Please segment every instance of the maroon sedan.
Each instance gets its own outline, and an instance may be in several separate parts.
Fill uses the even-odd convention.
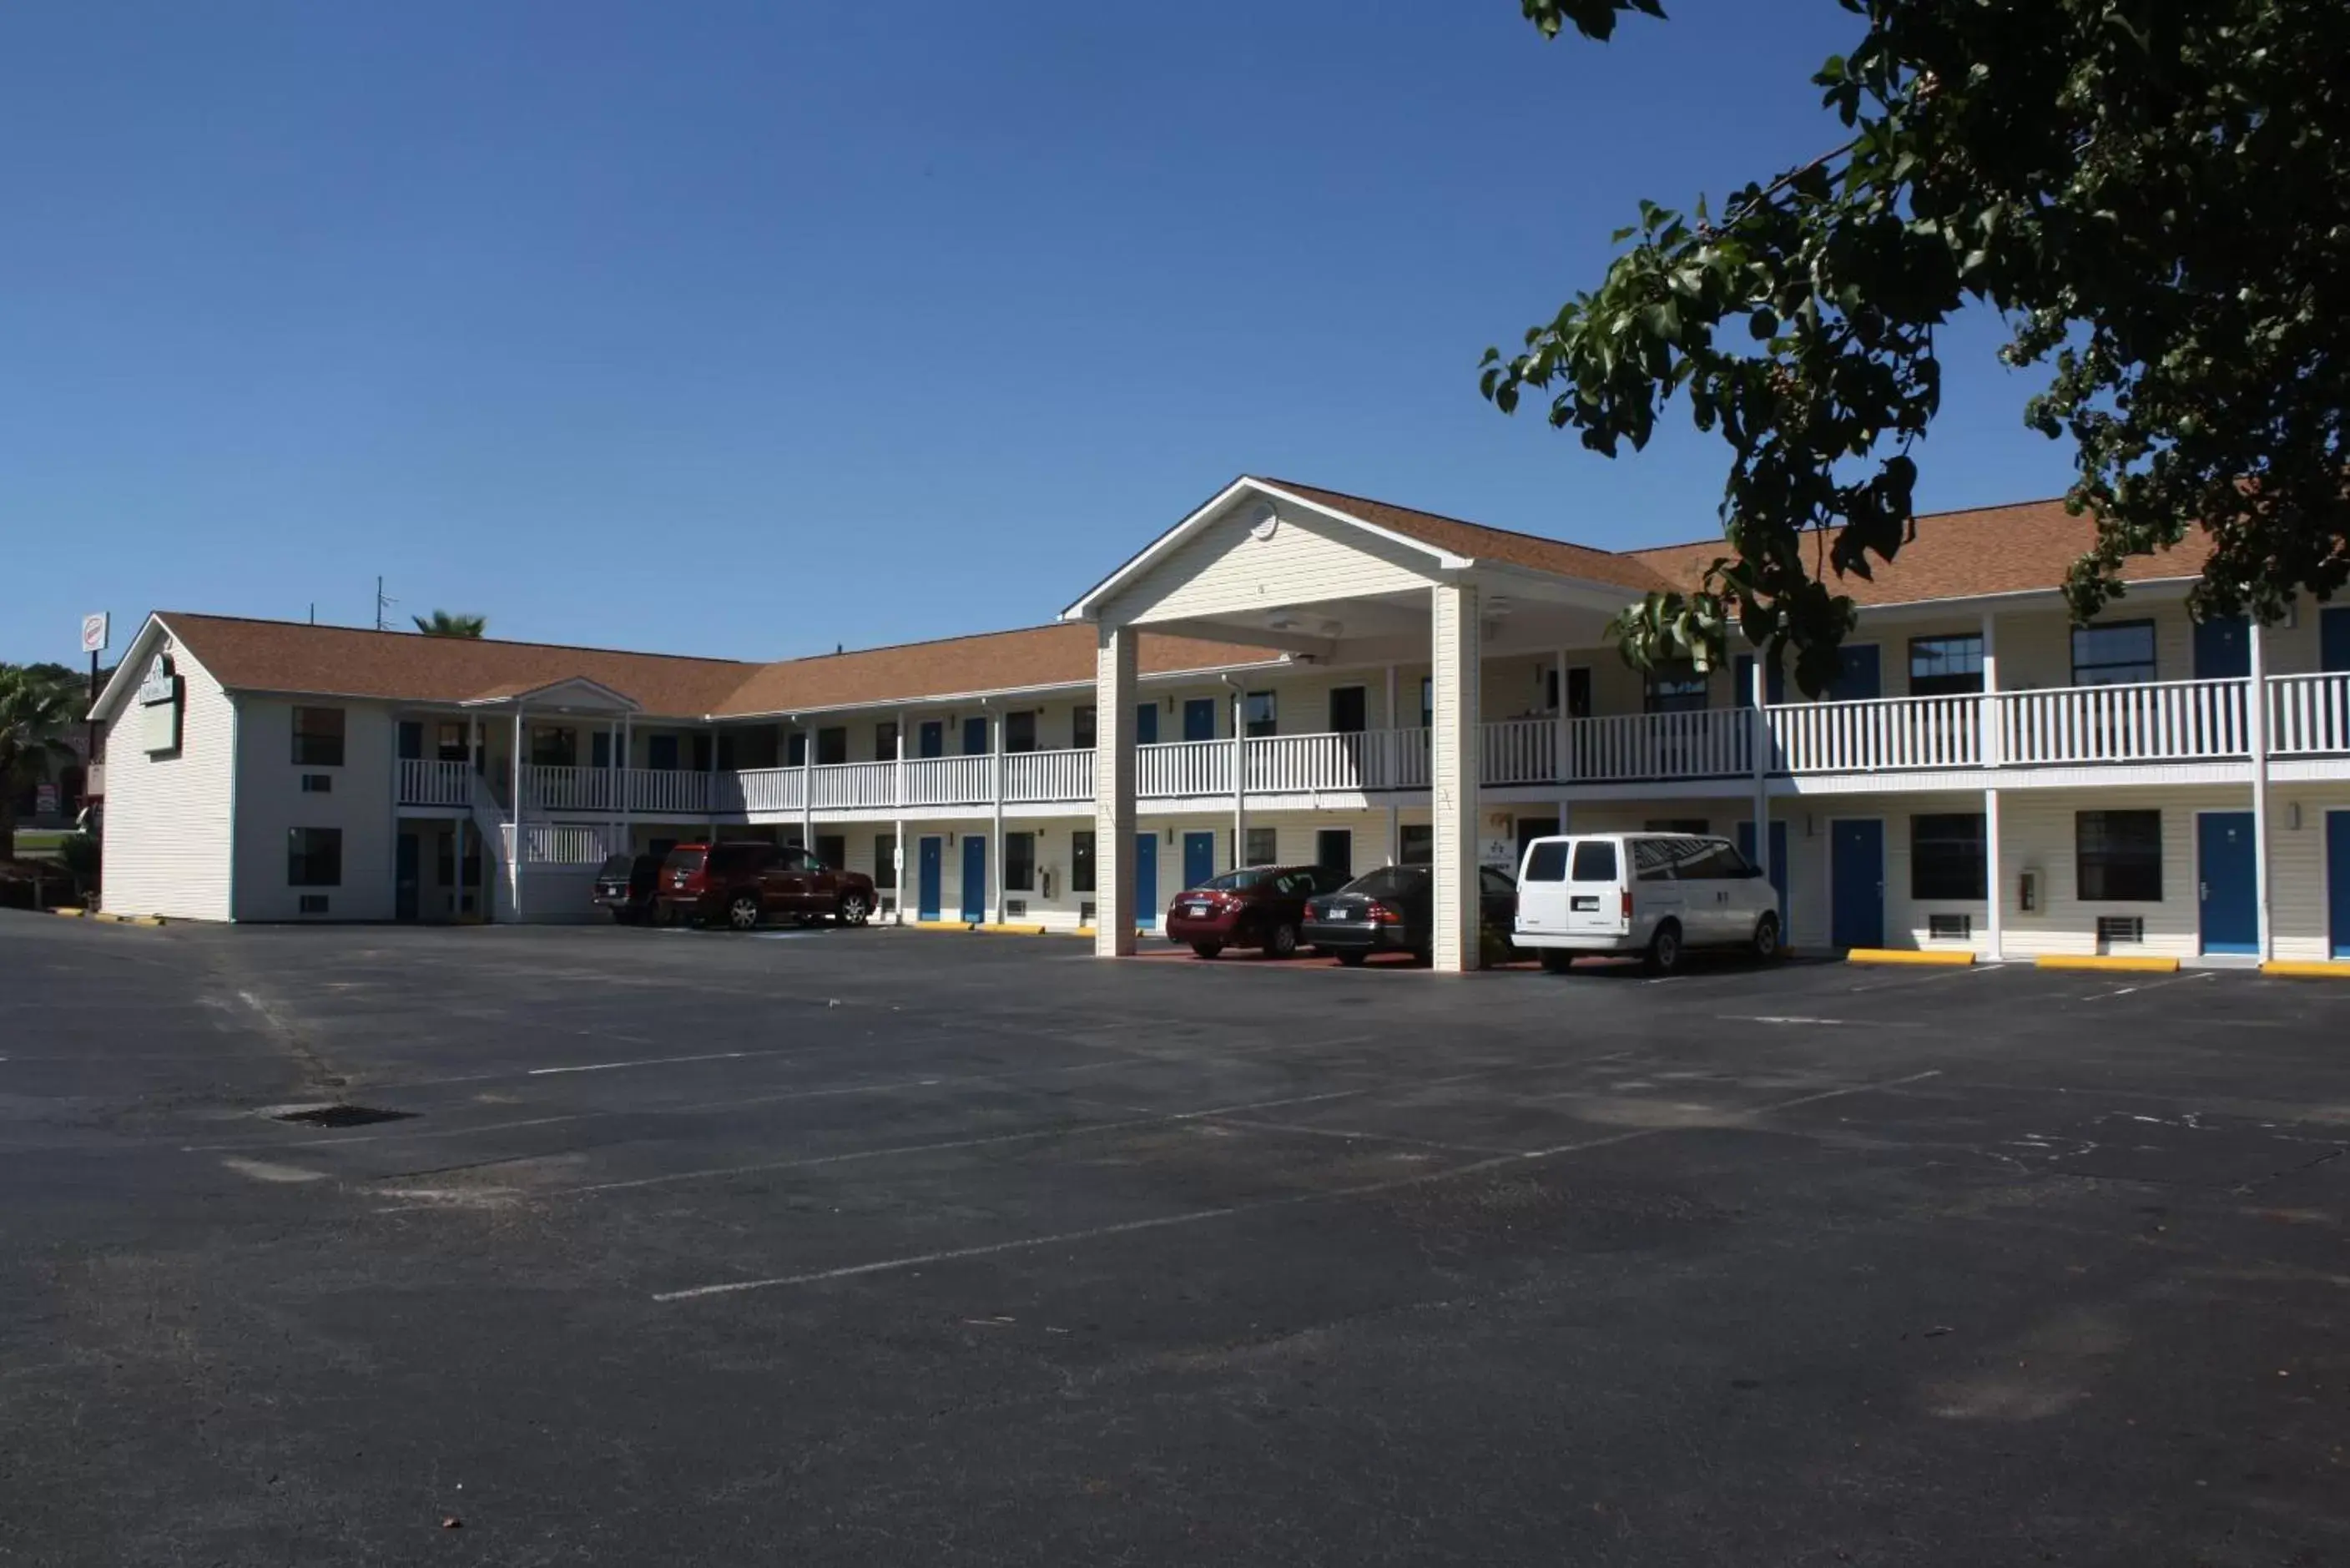
[[[1312,866],[1252,867],[1227,873],[1174,896],[1166,913],[1165,930],[1171,942],[1187,943],[1202,958],[1214,958],[1226,947],[1255,947],[1274,958],[1287,958],[1296,950],[1307,898],[1337,889],[1349,879],[1345,872]]]

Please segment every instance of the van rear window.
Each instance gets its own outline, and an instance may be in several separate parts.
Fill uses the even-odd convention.
[[[1618,877],[1617,845],[1612,841],[1586,841],[1575,846],[1573,881],[1615,883]]]
[[[1558,882],[1565,878],[1568,845],[1554,841],[1536,843],[1530,851],[1523,879],[1529,882]]]

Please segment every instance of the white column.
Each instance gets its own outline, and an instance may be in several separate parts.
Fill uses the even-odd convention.
[[[910,922],[907,910],[908,890],[904,874],[907,863],[906,824],[902,815],[907,798],[905,770],[907,716],[901,710],[898,714],[893,774],[893,803],[898,806],[899,815],[893,821],[893,868],[895,922],[901,926]]]
[[[814,846],[813,823],[813,776],[814,756],[816,744],[816,732],[814,727],[805,727],[803,731],[803,740],[801,831],[800,842],[804,851],[813,855]]]
[[[2266,690],[2263,626],[2255,615],[2247,621],[2249,667],[2246,694],[2246,727],[2251,774],[2258,955],[2262,963],[2273,959],[2269,798],[2268,711]]]
[[[1988,957],[1995,961],[2004,961],[2004,892],[2002,857],[2001,793],[1996,787],[1984,790],[1985,843],[1985,866],[1988,902]]]
[[[1392,792],[1397,789],[1401,772],[1398,719],[1398,669],[1392,663],[1385,669],[1385,727],[1380,737],[1383,774],[1379,783],[1390,792],[1386,830],[1386,864],[1394,865],[1399,862],[1400,836],[1399,809]]]
[[[525,721],[524,709],[517,703],[513,722],[513,756],[511,760],[513,797],[512,818],[512,840],[509,857],[510,908],[518,922],[523,913],[522,885],[522,864],[525,851],[524,834],[524,752]]]
[[[632,717],[623,717],[619,728],[619,769],[617,786],[619,793],[619,819],[622,836],[628,852],[633,854],[632,810],[632,763],[633,742]]]
[[[1753,823],[1755,862],[1768,883],[1772,870],[1768,782],[1771,743],[1767,708],[1769,647],[1757,646],[1752,658],[1750,699],[1752,712],[1752,818]]]
[[[1465,972],[1477,968],[1480,956],[1478,853],[1480,770],[1478,717],[1481,686],[1481,623],[1478,588],[1464,582],[1447,582],[1431,588],[1433,635],[1431,784],[1434,826],[1434,902],[1433,965],[1440,972]]]
[[[474,713],[468,716],[468,808],[467,818],[474,819],[473,805],[484,783],[483,774],[486,767],[484,730],[480,714]],[[472,889],[484,903],[478,912],[485,924],[491,922],[494,900],[491,888],[485,885]],[[494,854],[485,844],[484,857],[485,873],[494,864]]]
[[[1232,701],[1233,730],[1232,770],[1233,822],[1231,867],[1236,868],[1244,864],[1246,821],[1245,795],[1246,748],[1244,692],[1235,684]]]
[[[2000,689],[1996,639],[1996,616],[1986,609],[1981,621],[1981,725],[1979,749],[1983,767],[1999,767],[2002,757],[1998,692]]]
[[[1095,761],[1096,903],[1095,952],[1099,958],[1129,955],[1135,951],[1136,718],[1136,632],[1130,628],[1100,626],[1097,637],[1097,745]]]
[[[1557,689],[1555,718],[1554,776],[1561,786],[1557,808],[1559,833],[1570,832],[1568,825],[1571,805],[1565,784],[1572,778],[1571,719],[1568,696],[1567,652],[1562,648],[1555,651]]]
[[[1003,919],[1004,870],[1004,836],[1003,815],[1004,779],[1004,715],[1000,711],[992,715],[993,732],[991,794],[993,805],[992,835],[989,870],[990,898],[986,918],[1000,923]]]

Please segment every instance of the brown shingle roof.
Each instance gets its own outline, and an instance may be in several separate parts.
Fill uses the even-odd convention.
[[[582,676],[631,698],[650,714],[686,718],[710,712],[759,667],[748,662],[474,639],[434,638],[418,634],[160,611],[158,617],[215,679],[230,689],[450,703],[487,699]]]
[[[1638,558],[1546,537],[1495,528],[1313,486],[1267,477],[1262,482],[1356,517],[1362,521],[1468,558],[1505,563],[1644,592],[1669,587],[1647,563]]]
[[[1919,516],[1914,540],[1904,545],[1891,564],[1875,563],[1875,579],[1831,576],[1831,587],[1864,606],[1887,606],[2061,587],[2068,566],[2095,543],[2095,521],[2069,514],[2061,501],[2045,500]],[[1726,542],[1719,539],[1638,550],[1631,554],[1677,587],[1695,589],[1710,562],[1728,552]],[[2168,555],[2133,559],[2125,566],[2124,579],[2145,582],[2199,575],[2210,550],[2208,538],[2198,529]]]
[[[1086,623],[1061,624],[785,661],[760,668],[729,700],[723,711],[740,714],[801,711],[947,695],[1090,682],[1096,672],[1095,628]],[[1282,656],[1272,649],[1145,632],[1138,649],[1138,672],[1154,674],[1273,660]]]
[[[595,681],[635,701],[647,714],[672,717],[786,712],[964,693],[1082,683],[1095,675],[1094,628],[1066,624],[764,664],[499,640],[432,638],[413,634],[173,612],[157,615],[206,670],[232,690],[445,703],[495,700],[577,677]],[[1147,674],[1269,661],[1281,657],[1274,650],[1147,633],[1138,652],[1139,670]]]

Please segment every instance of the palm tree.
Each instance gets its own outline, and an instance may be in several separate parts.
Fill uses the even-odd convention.
[[[46,777],[51,758],[72,760],[75,754],[64,739],[78,716],[78,695],[72,681],[60,682],[24,667],[0,664],[0,860],[14,858],[16,799],[20,791]]]
[[[417,616],[411,618],[420,632],[426,636],[473,639],[484,638],[488,619],[483,615],[454,613],[436,608],[430,617]]]

